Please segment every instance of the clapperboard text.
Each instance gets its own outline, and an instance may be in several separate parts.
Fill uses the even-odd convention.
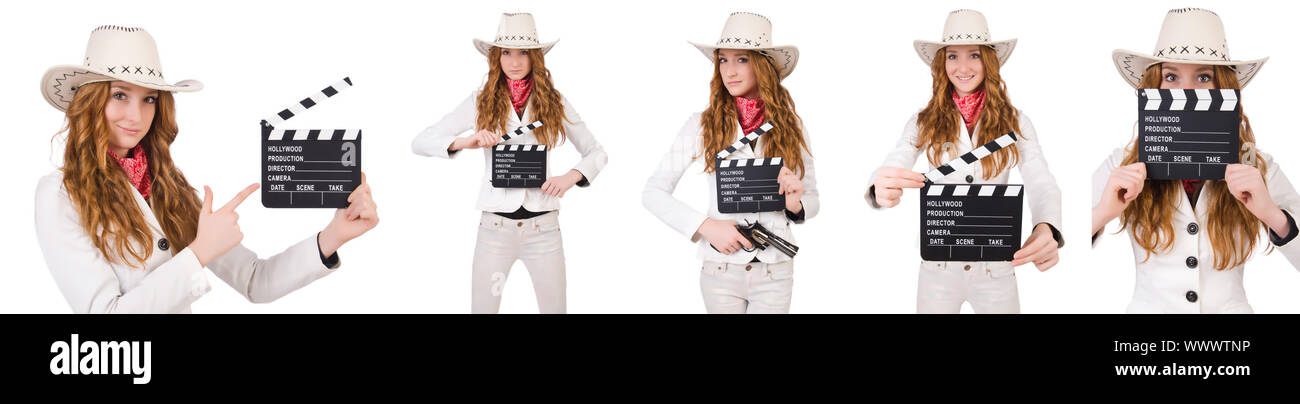
[[[1020,226],[1023,214],[1023,185],[1015,184],[1001,185],[941,184],[935,182],[955,172],[967,170],[981,159],[1013,144],[1018,140],[1014,133],[1007,133],[926,173],[926,184],[921,191],[921,258],[928,261],[1010,261],[1020,245]]]
[[[715,177],[717,207],[720,213],[747,213],[777,211],[785,209],[785,196],[779,192],[778,176],[783,165],[782,158],[725,159],[742,147],[753,142],[761,135],[773,129],[774,124],[766,122],[716,155]]]
[[[1237,163],[1239,159],[1240,103],[1238,90],[1224,90],[1138,89],[1139,126],[1139,160],[1147,164],[1148,179],[1222,179],[1227,164]]]
[[[492,151],[492,174],[491,185],[496,188],[540,188],[547,178],[547,165],[548,155],[546,146],[538,144],[498,144]],[[506,134],[501,137],[501,142],[505,142],[531,132],[544,124],[542,121],[536,121]]]
[[[151,380],[151,341],[81,341],[79,334],[71,334],[69,341],[56,341],[51,344],[49,352],[53,354],[49,366],[50,374],[57,375],[133,375],[133,384],[148,384]]]
[[[272,208],[342,208],[347,206],[347,196],[360,184],[361,162],[361,129],[277,129],[278,125],[353,86],[349,77],[344,79],[294,104],[261,123],[262,137],[262,200],[264,206]]]

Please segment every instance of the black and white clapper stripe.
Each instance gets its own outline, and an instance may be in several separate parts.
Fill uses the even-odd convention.
[[[1004,197],[1012,197],[1019,196],[1023,187],[1022,185],[982,185],[978,184],[966,185],[936,184],[931,184],[926,191],[926,196],[955,196],[959,197],[968,196],[993,197],[997,196]]]
[[[749,133],[722,151],[718,152],[716,155],[716,160],[722,160],[740,148],[756,140],[761,135],[773,129],[774,125],[770,122],[764,122],[760,127]]]
[[[262,125],[272,129],[266,140],[355,140],[360,134],[360,129],[328,129],[294,130],[274,129],[281,124],[306,110],[315,106],[347,89],[352,87],[352,82],[348,76],[341,80],[284,109],[271,117],[262,121]]]
[[[1009,132],[990,142],[976,148],[928,172],[924,175],[927,181],[931,183],[935,182],[952,173],[958,171],[963,171],[979,160],[1001,149],[1009,146],[1015,143],[1018,139],[1014,132]]]
[[[546,151],[546,146],[538,144],[536,145],[515,144],[511,145],[497,145],[494,150],[503,151]]]
[[[514,137],[520,136],[527,133],[531,132],[537,128],[542,126],[543,122],[540,120],[516,129],[510,133],[505,134],[501,136],[501,142],[507,141]]]
[[[1147,88],[1138,90],[1140,98],[1146,99],[1142,109],[1150,111],[1235,111],[1239,104],[1239,90],[1229,89],[1156,89]]]
[[[744,167],[751,166],[782,166],[782,158],[778,157],[773,158],[744,159],[720,160],[718,162],[720,168]]]

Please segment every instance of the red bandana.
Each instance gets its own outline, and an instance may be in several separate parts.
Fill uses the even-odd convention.
[[[748,99],[741,97],[734,97],[737,103],[737,107],[739,114],[739,119],[743,134],[747,134],[755,130],[764,123],[764,105],[761,98],[757,99]]]
[[[531,92],[533,82],[530,76],[524,79],[518,80],[507,79],[510,91],[511,102],[517,114],[522,112],[523,109]]]
[[[1200,180],[1181,180],[1182,184],[1185,191],[1188,196],[1189,200],[1192,200],[1193,204],[1195,201],[1196,185],[1202,181]]]
[[[985,91],[981,89],[973,93],[964,97],[959,96],[954,90],[952,96],[954,102],[958,108],[968,130],[972,131],[977,122],[980,113],[984,105],[985,95]]]
[[[128,153],[131,157],[122,158],[118,156],[110,150],[110,156],[114,158],[122,168],[127,175],[131,183],[139,192],[143,198],[148,199],[150,195],[151,185],[146,154],[142,145],[138,144]]]

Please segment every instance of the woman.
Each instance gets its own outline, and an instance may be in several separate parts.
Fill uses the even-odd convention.
[[[1267,228],[1271,245],[1281,251],[1294,265],[1300,257],[1300,247],[1293,241],[1298,231],[1292,212],[1300,207],[1300,199],[1278,165],[1268,155],[1244,148],[1239,157],[1244,164],[1228,164],[1223,180],[1147,180],[1145,163],[1138,161],[1137,141],[1132,141],[1127,149],[1118,149],[1098,168],[1093,177],[1093,238],[1094,244],[1109,222],[1119,217],[1121,229],[1129,231],[1136,262],[1136,284],[1133,298],[1127,309],[1131,313],[1252,313],[1242,285],[1244,266],[1260,243],[1260,234]],[[1221,19],[1210,10],[1188,8],[1169,11],[1164,21],[1154,55],[1147,55],[1125,50],[1114,50],[1113,57],[1119,73],[1135,88],[1186,89],[1241,89],[1253,78],[1267,58],[1247,61],[1230,60]],[[1256,138],[1242,108],[1239,136],[1240,145],[1253,144]]]
[[[643,195],[643,205],[661,220],[698,245],[698,257],[704,261],[701,270],[701,289],[707,313],[788,313],[791,301],[793,268],[792,258],[773,248],[758,250],[737,231],[737,224],[760,224],[778,236],[793,243],[790,225],[814,217],[819,209],[814,167],[802,121],[796,112],[793,100],[781,81],[793,71],[798,59],[798,49],[793,46],[771,46],[771,21],[757,14],[738,12],[729,16],[717,45],[694,44],[714,64],[708,108],[691,116],[680,131],[668,153],[663,156],[655,173],[648,179]],[[719,212],[715,180],[716,154],[766,122],[771,122],[773,127],[748,144],[738,148],[725,158],[736,159],[781,157],[783,166],[777,178],[780,193],[785,197],[784,210],[725,214]],[[678,182],[694,161],[700,161],[709,186],[708,214],[702,213],[672,196]]]
[[[531,14],[503,14],[495,42],[474,40],[476,48],[487,57],[489,69],[483,88],[474,92],[453,111],[419,134],[412,143],[412,151],[418,155],[449,158],[466,149],[482,149],[484,153],[484,176],[476,208],[482,211],[472,271],[472,313],[497,313],[500,304],[501,288],[514,262],[521,259],[530,273],[541,313],[566,313],[565,262],[558,220],[559,200],[572,186],[588,187],[606,164],[606,154],[573,107],[554,87],[549,70],[545,67],[544,56],[556,42],[539,43]],[[493,146],[499,144],[542,144],[549,150],[566,140],[571,141],[582,157],[577,165],[560,176],[548,176],[540,188],[498,188],[491,185]],[[543,122],[540,127],[502,142],[501,136],[537,121]],[[459,135],[470,130],[477,131],[466,138]]]
[[[950,13],[945,24],[942,42],[915,41],[914,45],[923,62],[930,66],[933,79],[932,96],[927,106],[907,122],[901,137],[880,168],[873,174],[866,198],[873,208],[889,208],[898,205],[905,188],[922,188],[925,180],[923,175],[910,170],[919,155],[924,154],[931,169],[1009,132],[1015,132],[1019,141],[970,165],[970,172],[956,171],[939,181],[972,184],[1007,184],[1012,167],[1020,168],[1034,225],[1032,232],[1010,262],[922,261],[918,284],[917,309],[919,313],[958,313],[963,302],[969,302],[976,313],[1019,313],[1019,301],[1014,267],[1032,262],[1041,272],[1050,269],[1059,261],[1058,250],[1062,245],[1060,190],[1048,168],[1029,117],[1011,104],[999,70],[1015,48],[1016,39],[992,41],[984,15],[975,10],[957,10]]]
[[[169,85],[164,80],[154,41],[143,29],[103,25],[92,32],[83,65],[62,65],[46,71],[41,88],[48,103],[66,114],[66,147],[62,169],[41,179],[36,192],[36,228],[38,240],[55,281],[75,313],[188,313],[192,303],[211,289],[202,269],[206,266],[255,304],[271,301],[334,271],[339,265],[336,251],[341,245],[373,228],[379,222],[368,185],[362,184],[350,196],[351,207],[337,211],[332,221],[321,231],[266,260],[238,244],[242,239],[235,208],[258,187],[251,184],[225,205],[214,209],[212,191],[205,186],[202,201],[172,160],[169,148],[178,133],[173,92],[199,91],[203,85],[192,79]]]

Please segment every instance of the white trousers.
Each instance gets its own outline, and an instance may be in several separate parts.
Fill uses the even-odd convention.
[[[544,314],[562,314],[566,312],[565,260],[558,220],[558,210],[540,216],[523,220],[513,220],[486,212],[482,213],[475,250],[472,274],[472,298],[471,313],[498,313],[503,288],[509,272],[516,261],[523,262],[532,280],[540,312]]]
[[[706,309],[709,314],[788,314],[791,301],[793,280],[793,261],[774,264],[759,263],[731,264],[705,261],[702,267],[700,281],[702,294]]]
[[[923,314],[959,314],[962,302],[969,302],[976,313],[985,314],[1014,314],[1020,311],[1017,285],[1013,268],[1006,262],[948,262],[922,261],[920,270],[917,299],[917,312]]]

